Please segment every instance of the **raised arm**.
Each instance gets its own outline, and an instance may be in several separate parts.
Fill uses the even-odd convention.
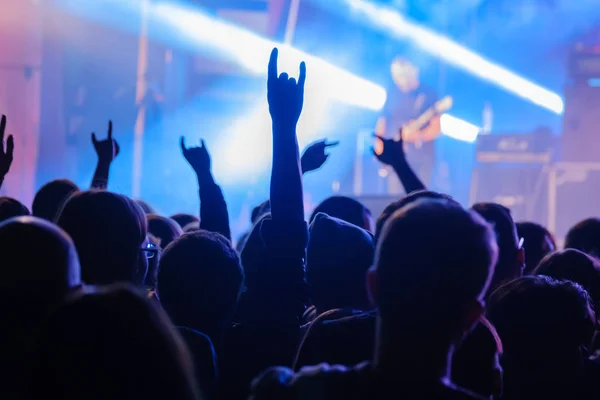
[[[11,165],[13,160],[14,146],[14,140],[12,135],[9,135],[6,144],[6,148],[4,140],[6,124],[7,120],[5,115],[2,115],[0,122],[0,187],[2,186],[5,177],[10,170]]]
[[[271,55],[268,71],[268,97],[269,109],[272,120],[273,134],[273,155],[270,193],[271,207],[273,220],[283,220],[304,221],[301,173],[299,158],[299,152],[296,134],[296,127],[302,110],[304,97],[304,85],[306,73],[305,63],[300,64],[300,74],[298,82],[284,73],[278,76],[277,66],[278,50],[274,49]]]
[[[112,125],[112,121],[109,121],[108,132],[107,139],[98,141],[94,132],[91,135],[91,139],[98,158],[97,164],[91,186],[92,189],[103,190],[107,189],[111,164],[116,157],[120,153],[120,148],[116,140],[113,139],[112,134],[113,127]]]
[[[404,145],[400,134],[399,140],[385,138],[375,135],[376,140],[377,142],[373,152],[377,159],[381,162],[392,167],[402,184],[407,194],[416,191],[426,189],[425,185],[420,180],[407,161],[404,151]]]
[[[221,189],[216,183],[211,171],[211,161],[209,152],[203,140],[201,140],[201,146],[197,147],[186,147],[184,137],[181,137],[180,144],[182,153],[196,174],[199,188],[200,206],[200,228],[209,231],[219,233],[231,241],[231,235],[227,205]]]
[[[313,143],[306,148],[303,153],[300,160],[301,164],[301,169],[302,175],[320,169],[326,162],[329,156],[326,152],[326,149],[337,146],[339,143],[338,141],[328,142],[326,138]]]

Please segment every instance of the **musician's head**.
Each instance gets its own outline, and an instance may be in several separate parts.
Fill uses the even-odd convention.
[[[396,86],[403,92],[409,92],[419,87],[419,68],[409,60],[400,56],[396,56],[392,62],[390,70],[392,78]]]

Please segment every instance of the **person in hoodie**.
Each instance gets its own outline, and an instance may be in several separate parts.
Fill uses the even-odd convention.
[[[366,275],[373,262],[375,246],[372,234],[357,226],[319,212],[314,218],[309,229],[310,234],[307,251],[307,281],[310,286],[310,293],[313,306],[305,314],[305,319],[312,321],[305,326],[305,334],[296,357],[296,364],[309,365],[326,360],[352,363],[357,357],[362,359],[362,355],[372,353],[372,342],[363,338],[373,338],[373,326],[367,321],[374,317],[372,313],[373,306],[369,300],[365,282]],[[341,319],[348,323],[340,324]],[[334,329],[339,326],[344,329]]]
[[[373,237],[369,232],[357,226],[320,212],[315,217],[310,226],[307,253],[307,281],[311,287],[311,299],[317,314],[334,309],[344,309],[365,311],[371,309],[365,283],[365,277],[368,269],[372,266],[375,248]]]

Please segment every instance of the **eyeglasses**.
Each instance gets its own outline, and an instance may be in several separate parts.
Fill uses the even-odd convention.
[[[146,258],[151,259],[155,257],[158,253],[158,247],[151,243],[147,243],[143,245],[142,245],[141,249],[144,253],[146,257]]]

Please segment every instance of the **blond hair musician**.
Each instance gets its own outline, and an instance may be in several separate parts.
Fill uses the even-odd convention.
[[[419,77],[419,68],[407,59],[397,56],[393,61],[390,68],[392,84],[388,92],[388,97],[381,116],[377,122],[376,132],[379,136],[388,137],[397,137],[403,127],[402,135],[405,145],[405,151],[409,162],[426,186],[430,186],[435,162],[435,148],[434,141],[439,135],[441,130],[440,115],[434,115],[425,126],[415,128],[410,125],[427,110],[435,105],[438,97],[433,90],[421,84]]]

